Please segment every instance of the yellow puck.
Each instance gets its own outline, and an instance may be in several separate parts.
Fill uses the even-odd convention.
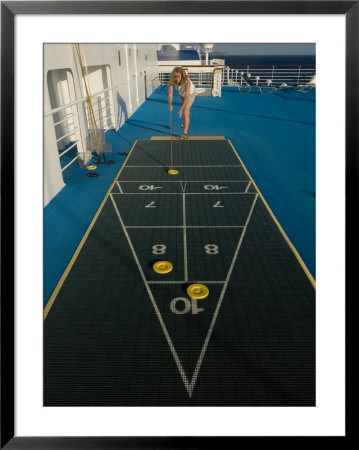
[[[167,261],[157,261],[153,266],[153,270],[157,273],[161,274],[165,274],[171,272],[173,268],[173,264]]]
[[[197,299],[202,299],[206,298],[209,294],[209,290],[207,286],[200,284],[191,284],[187,289],[187,294],[188,294],[190,298]]]
[[[180,172],[176,169],[173,168],[168,170],[168,174],[172,175],[176,175]]]
[[[89,165],[85,167],[87,168],[85,169],[90,170],[94,170],[98,167],[95,165]]]

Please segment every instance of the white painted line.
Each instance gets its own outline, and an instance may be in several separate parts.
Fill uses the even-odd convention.
[[[202,167],[209,168],[226,168],[230,167],[235,168],[242,168],[242,165],[238,164],[233,165],[184,165],[176,165],[176,167],[187,168],[204,168]],[[166,166],[163,165],[126,165],[126,168],[161,168],[161,169]]]
[[[249,188],[251,184],[251,182],[250,180],[244,192],[245,193],[247,193]]]
[[[186,282],[188,279],[188,270],[187,251],[187,243],[186,224],[186,212],[185,197],[185,193],[183,193],[183,235],[184,255],[184,275]]]
[[[133,225],[135,226],[126,226],[126,229],[183,229],[183,227],[182,225],[178,226],[137,226]]]
[[[121,189],[120,183],[118,180],[116,183],[121,194],[123,194],[122,187]]]
[[[132,226],[126,226],[126,229],[183,229],[184,227],[183,225],[177,226],[165,226],[167,225],[161,226],[138,226],[134,225]],[[213,229],[220,228],[218,229],[227,228],[244,228],[244,225],[239,225],[227,226],[223,225],[213,226],[196,226],[186,225],[187,229],[191,228],[192,229],[200,229],[215,228]]]
[[[112,194],[110,194],[110,197],[125,235],[140,273],[153,306],[169,346],[177,366],[185,386],[188,392],[190,388],[188,380],[184,370],[178,356],[168,332],[154,298],[141,266],[134,248],[130,238],[125,227],[122,219],[116,204],[113,198]]]
[[[251,208],[249,212],[247,220],[245,224],[243,232],[240,239],[234,256],[229,270],[227,275],[225,288],[226,288],[232,273],[235,262],[236,259],[240,248],[242,243],[252,214],[254,209],[254,207],[258,198],[258,194],[256,194]]]
[[[257,193],[254,200],[246,222],[245,227],[239,241],[230,267],[218,302],[216,308],[215,312],[213,316],[212,321],[199,357],[194,373],[191,380],[190,387],[190,395],[191,397],[198,376],[209,341],[217,318],[228,284],[230,278],[241,246],[252,214],[258,197]]]
[[[186,195],[240,195],[256,195],[256,193],[254,192],[217,192],[210,191],[206,192],[196,192],[194,193],[186,192]],[[158,195],[182,195],[182,192],[156,192],[145,191],[141,192],[125,192],[122,194],[127,195],[137,195],[142,194],[149,195],[153,194]],[[115,195],[120,195],[120,193],[113,192],[110,194]]]
[[[121,180],[121,183],[178,183],[182,182],[191,183],[216,183],[220,182],[222,183],[226,182],[237,183],[248,183],[248,179],[240,180],[235,180],[219,179],[215,180],[212,179],[208,180],[183,180],[179,181],[179,180],[175,181],[165,180],[137,180],[131,181]]]
[[[147,281],[149,285],[150,284],[177,284],[182,285],[180,284],[188,283],[189,280],[184,280],[182,281]],[[223,284],[226,282],[224,281],[201,281],[195,280],[195,283],[206,284]]]

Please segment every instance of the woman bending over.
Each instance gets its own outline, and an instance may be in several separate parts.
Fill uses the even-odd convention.
[[[188,129],[190,122],[190,109],[194,101],[195,97],[195,87],[193,83],[188,76],[185,70],[181,67],[175,67],[172,71],[169,83],[168,96],[169,111],[173,110],[172,102],[173,96],[173,85],[177,89],[182,105],[177,116],[182,117],[183,113],[183,124],[181,125],[183,128],[183,133],[180,139],[187,139],[188,135]]]

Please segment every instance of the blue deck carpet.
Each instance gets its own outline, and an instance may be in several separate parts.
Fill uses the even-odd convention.
[[[191,123],[188,135],[223,136],[230,139],[274,214],[311,273],[315,279],[315,90],[305,93],[290,89],[278,91],[270,95],[263,95],[259,93],[241,93],[235,88],[223,88],[221,98],[197,97],[191,111]],[[98,166],[99,177],[92,178],[86,177],[86,172],[74,164],[65,171],[64,180],[67,186],[44,208],[44,304],[45,306],[96,212],[125,158],[118,153],[129,151],[136,140],[170,134],[170,119],[167,103],[167,87],[161,86],[152,95],[127,121],[117,132],[111,130],[106,133],[106,141],[113,145],[113,154],[107,157],[116,161],[113,165],[103,164]],[[181,135],[181,119],[176,117],[180,104],[177,95],[174,100],[173,135]]]

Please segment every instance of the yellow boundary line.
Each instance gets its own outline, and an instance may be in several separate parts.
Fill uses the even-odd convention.
[[[79,254],[81,250],[100,214],[111,192],[114,187],[117,180],[126,164],[127,158],[124,163],[119,170],[113,182],[107,192],[102,202],[94,216],[89,226],[81,240],[69,263],[66,268],[54,290],[44,310],[44,320],[45,320],[51,308],[54,303],[59,292],[63,285]],[[136,140],[133,145],[130,151],[128,156],[130,155],[136,145],[138,141]]]
[[[182,140],[177,137],[174,136],[174,140],[177,141],[200,140],[226,140],[225,136],[187,136],[189,137],[185,140]],[[169,136],[152,136],[150,140],[171,140],[171,137]]]
[[[273,220],[289,246],[308,278],[310,282],[314,289],[316,289],[316,283],[313,277],[307,268],[304,262],[300,256],[298,252],[288,237],[277,219],[269,206],[260,191],[247,169],[244,164],[236,150],[230,140],[228,139],[229,144],[231,145],[232,149],[239,160],[243,168],[250,179],[255,188]]]

